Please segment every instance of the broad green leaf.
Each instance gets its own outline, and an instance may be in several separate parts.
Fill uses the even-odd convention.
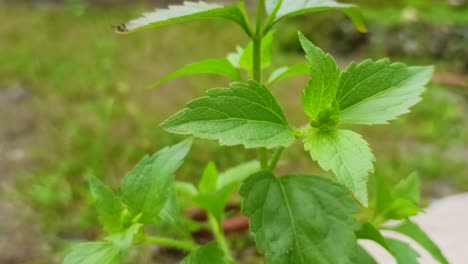
[[[93,196],[100,221],[108,233],[112,234],[121,231],[122,228],[120,220],[121,215],[123,208],[122,203],[118,197],[114,193],[110,188],[105,185],[95,177],[91,175],[88,179],[92,196]]]
[[[87,242],[85,243],[80,243],[73,247],[71,252],[64,258],[63,264],[94,264],[98,263],[103,264],[116,264],[120,263],[121,250],[112,242]]]
[[[163,208],[170,197],[170,192],[168,192],[173,186],[173,175],[182,163],[191,146],[191,140],[189,139],[171,147],[165,148],[159,151],[151,157],[146,157],[130,172],[124,177],[121,189],[121,195],[122,199],[127,206],[130,212],[135,216],[141,214],[140,222],[147,224],[151,224],[157,221]]]
[[[214,241],[204,245],[193,252],[181,261],[181,264],[229,264],[225,259],[223,252],[218,245]]]
[[[419,254],[412,248],[406,243],[399,240],[394,239],[390,238],[386,238],[387,245],[389,246],[389,251],[393,256],[397,262],[399,264],[418,264],[419,262],[418,260]]]
[[[358,231],[356,231],[356,235],[358,239],[364,239],[371,240],[376,242],[384,248],[388,250],[389,248],[385,239],[382,235],[379,230],[369,223],[364,223]]]
[[[254,234],[259,251],[265,255],[268,263],[273,264],[296,263],[294,264],[349,263],[356,246],[356,239],[353,231],[358,228],[358,224],[352,215],[357,212],[358,208],[345,188],[325,178],[307,175],[290,175],[282,177],[276,177],[267,171],[262,171],[246,179],[239,193],[244,197],[243,208],[243,213],[250,217],[250,231]]]
[[[367,206],[368,200],[367,190],[368,174],[374,170],[373,165],[374,157],[366,141],[358,134],[354,132],[346,130],[322,130],[313,134],[304,140],[305,150],[310,152],[312,159],[318,162],[321,167],[325,170],[332,170],[340,182],[351,190],[355,196],[362,204]]]
[[[299,33],[299,38],[307,58],[310,63],[310,73],[311,77],[308,82],[306,88],[302,94],[302,102],[303,108],[307,115],[319,125],[322,123],[336,123],[338,116],[339,110],[337,106],[335,98],[341,72],[334,59],[330,54],[325,54],[322,50],[318,48],[301,33]],[[332,117],[335,113],[336,117]]]
[[[209,162],[205,168],[199,183],[199,189],[201,193],[209,193],[217,190],[217,184],[218,172],[216,166],[214,162]]]
[[[135,224],[124,231],[113,235],[107,238],[107,241],[103,242],[87,242],[79,243],[72,247],[71,252],[64,258],[63,264],[118,264],[120,261],[122,254],[132,246],[135,238],[141,230],[142,226],[141,224]]]
[[[406,178],[400,181],[395,187],[393,191],[395,196],[400,198],[404,198],[412,202],[416,205],[419,205],[420,201],[420,186],[419,177],[418,173],[414,172],[415,173],[412,173]]]
[[[376,175],[375,180],[376,185],[376,189],[375,218],[378,218],[378,222],[383,222],[390,219],[398,220],[407,218],[415,215],[419,213],[421,209],[419,207],[413,200],[415,195],[404,192],[401,196],[398,192],[389,188],[387,183],[378,175]],[[409,181],[415,183],[414,179]],[[410,185],[411,189],[415,188]]]
[[[253,174],[261,170],[260,162],[256,161],[252,161],[240,164],[225,171],[219,174],[217,181],[217,188],[220,189],[235,184],[233,185],[239,186],[244,179]]]
[[[221,145],[237,145],[241,144],[248,148],[257,148],[261,147],[272,148],[280,146],[288,146],[294,141],[294,132],[289,126],[282,110],[274,98],[266,87],[254,81],[250,81],[246,83],[236,82],[230,84],[230,88],[220,88],[212,89],[207,92],[208,96],[197,99],[189,103],[185,109],[179,112],[167,120],[161,125],[163,129],[171,133],[189,135],[204,139],[218,140]]]
[[[359,31],[363,32],[367,31],[364,23],[362,14],[359,11],[356,6],[349,4],[343,4],[333,0],[283,0],[281,5],[277,12],[273,21],[275,23],[280,20],[285,18],[309,13],[316,12],[332,10],[340,10],[346,14],[352,21],[354,25]],[[279,0],[266,0],[265,4],[268,14],[272,14]],[[268,29],[273,25],[269,25]]]
[[[378,264],[374,258],[363,248],[359,245],[358,246],[357,251],[352,263],[359,264]]]
[[[156,9],[152,12],[145,13],[139,18],[132,20],[125,24],[119,25],[117,28],[117,32],[122,33],[127,33],[147,28],[152,28],[182,22],[207,18],[221,18],[231,20],[239,24],[247,32],[249,32],[247,22],[241,10],[236,6],[226,6],[200,1],[198,2],[184,1],[183,5],[171,5],[166,9]]]
[[[187,65],[182,68],[163,77],[157,81],[149,85],[149,87],[155,87],[163,83],[175,78],[188,75],[201,74],[207,73],[208,74],[213,74],[222,75],[230,78],[233,80],[238,81],[241,79],[238,70],[226,59],[209,59]]]
[[[423,247],[438,261],[443,264],[447,264],[449,263],[438,247],[431,239],[417,224],[412,222],[408,220],[404,220],[400,225],[389,228],[388,229],[396,231],[409,237],[420,244]]]
[[[268,79],[268,86],[287,78],[299,75],[305,75],[309,73],[309,64],[307,63],[299,63],[292,66],[288,67],[287,66],[279,68],[271,73],[270,77]]]
[[[270,66],[271,62],[272,53],[273,37],[273,33],[271,32],[266,35],[262,38],[261,53],[261,67],[264,68]],[[238,64],[240,68],[251,71],[253,70],[253,43],[251,40],[244,49],[240,49],[242,50],[242,55],[240,56]]]
[[[359,64],[353,63],[347,69],[341,76],[337,94],[337,98],[341,113],[340,123],[349,124],[384,124],[402,114],[409,112],[409,108],[417,103],[421,100],[420,95],[424,90],[426,85],[431,79],[433,71],[433,67],[409,67],[401,63],[391,63],[386,59],[377,61],[367,60]]]

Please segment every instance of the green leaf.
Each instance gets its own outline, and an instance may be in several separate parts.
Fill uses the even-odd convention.
[[[228,201],[232,194],[238,187],[234,185],[230,185],[218,190],[208,193],[201,193],[191,199],[194,201],[194,202],[206,210],[210,213],[216,218],[218,222],[221,222],[225,207]]]
[[[121,255],[133,245],[134,240],[141,231],[142,225],[140,224],[136,224],[122,232],[111,236],[107,238],[107,241],[103,242],[87,242],[79,243],[72,247],[71,252],[64,258],[63,264],[116,264],[120,263]]]
[[[386,219],[392,219],[396,220],[405,219],[409,217],[417,215],[421,210],[421,208],[420,208],[412,202],[406,199],[399,198],[395,198],[392,202],[389,207],[387,207],[383,214],[384,215]]]
[[[221,18],[230,20],[238,23],[248,34],[249,32],[248,24],[241,10],[236,6],[223,6],[218,4],[208,3],[202,1],[196,2],[186,1],[181,5],[171,5],[166,9],[156,9],[152,12],[145,13],[140,17],[129,22],[118,26],[116,31],[119,33],[129,33],[138,30],[157,27],[182,22],[207,18]]]
[[[171,133],[189,135],[204,139],[218,140],[220,144],[229,146],[242,144],[247,148],[257,148],[261,147],[272,148],[282,146],[288,146],[294,141],[294,132],[289,126],[282,110],[274,98],[266,87],[254,81],[250,81],[246,83],[235,82],[230,84],[230,88],[222,88],[212,89],[207,92],[208,96],[197,99],[189,103],[185,109],[179,112],[167,120],[161,125],[163,129]]]
[[[242,181],[249,176],[261,170],[260,162],[256,161],[251,161],[231,168],[220,174],[214,179],[207,175],[214,173],[213,168],[209,168],[209,165],[205,170],[206,176],[201,178],[211,178],[210,182],[215,181],[216,186],[211,186],[203,191],[200,184],[200,189],[201,193],[192,198],[194,202],[209,212],[216,218],[218,222],[221,222],[227,202],[232,195],[239,187]]]
[[[393,191],[395,196],[397,197],[406,199],[412,202],[416,205],[419,205],[420,201],[420,186],[419,177],[418,173],[414,172],[415,173],[412,173],[406,178],[400,181],[395,187]]]
[[[307,115],[313,119],[319,125],[322,123],[335,123],[338,117],[339,110],[337,106],[335,98],[341,72],[334,59],[330,54],[325,54],[322,50],[318,48],[301,33],[299,33],[299,38],[307,58],[311,64],[310,67],[310,73],[311,77],[308,82],[306,88],[302,94],[302,102],[303,108]],[[333,118],[333,113],[337,116]]]
[[[182,68],[163,77],[157,81],[149,85],[149,87],[155,87],[163,83],[168,81],[182,76],[198,74],[213,74],[222,75],[231,78],[232,80],[239,81],[241,78],[236,68],[226,59],[209,59],[187,65]]]
[[[353,63],[347,69],[341,76],[337,94],[337,98],[341,113],[340,123],[349,124],[384,124],[402,114],[409,112],[409,108],[417,103],[421,100],[420,96],[423,91],[425,86],[431,79],[433,71],[433,67],[409,67],[401,63],[391,63],[386,59],[375,62],[371,60],[367,60],[359,64]]]
[[[208,163],[204,170],[203,174],[199,183],[199,189],[201,193],[209,193],[217,190],[217,184],[218,172],[216,166],[214,162],[209,162],[211,163]]]
[[[382,235],[379,230],[369,223],[364,223],[358,231],[356,231],[356,235],[358,239],[364,239],[371,240],[376,242],[384,248],[388,250],[389,250],[389,247],[385,239]]]
[[[368,200],[367,190],[368,174],[373,171],[373,162],[375,159],[366,141],[358,134],[354,132],[346,130],[323,130],[315,133],[304,140],[305,150],[309,151],[313,160],[317,161],[324,170],[332,170],[340,182],[351,190],[359,201],[363,204],[367,206]]]
[[[376,261],[362,246],[358,245],[357,251],[352,262],[352,263],[361,264],[378,264]]]
[[[140,243],[144,235],[143,230],[143,224],[138,224],[138,223],[132,225],[128,228],[120,233],[114,234],[106,238],[106,240],[107,240],[114,243],[122,252],[129,249],[132,245]]]
[[[288,67],[287,66],[279,68],[272,72],[269,78],[268,79],[268,86],[287,78],[299,75],[304,75],[309,73],[309,64],[307,63],[299,63],[292,66]]]
[[[383,222],[387,220],[392,219],[396,220],[405,219],[411,216],[418,214],[421,210],[418,205],[414,201],[414,194],[406,193],[398,194],[400,193],[394,190],[390,190],[387,183],[377,174],[375,178],[376,186],[376,201],[375,218],[379,218],[378,221]],[[410,179],[409,182],[418,183],[415,181]],[[409,186],[410,189],[414,189],[414,186]],[[419,189],[417,192],[419,193]]]
[[[391,191],[390,188],[381,175],[377,174],[376,173],[375,177],[375,215],[378,215],[383,213],[386,209],[390,207],[394,199]]]
[[[271,32],[266,35],[262,38],[261,53],[261,67],[264,68],[270,66],[271,62],[272,53],[273,37],[273,33]],[[239,67],[246,70],[253,71],[253,41],[250,41],[245,49],[241,49],[242,53],[239,59],[238,63]]]
[[[259,161],[256,160],[244,163],[243,163],[229,169],[219,174],[217,181],[217,188],[220,189],[232,185],[239,186],[244,179],[253,174],[261,170],[261,166]]]
[[[272,24],[267,26],[267,31],[275,23],[280,20],[285,18],[309,13],[316,12],[332,10],[340,10],[346,14],[352,21],[354,25],[359,31],[363,32],[367,32],[365,25],[363,21],[363,17],[356,6],[349,4],[345,4],[339,3],[333,0],[283,0],[281,5],[276,14]],[[266,0],[265,4],[268,14],[272,14],[279,0]]]
[[[173,186],[167,190],[169,194],[168,199],[164,205],[159,215],[161,223],[166,224],[177,225],[178,222],[181,216],[180,214],[179,207],[177,203],[177,193],[175,187],[176,186]]]
[[[386,238],[387,245],[388,245],[390,250],[389,251],[394,257],[398,264],[418,264],[419,262],[418,260],[419,254],[406,243],[399,240],[388,238]]]
[[[121,225],[120,218],[123,208],[122,203],[119,198],[115,196],[114,192],[95,177],[91,175],[88,179],[92,196],[93,196],[100,221],[108,233],[112,234],[121,231],[122,227]]]
[[[122,199],[127,206],[130,212],[135,216],[141,214],[140,223],[150,224],[155,223],[158,219],[162,209],[170,197],[169,189],[173,187],[173,175],[182,163],[191,146],[191,140],[189,139],[171,147],[164,148],[151,157],[146,157],[130,172],[124,177],[121,189],[121,195]]]
[[[347,190],[325,178],[307,175],[290,175],[282,177],[276,177],[267,171],[262,171],[246,179],[239,193],[244,197],[243,208],[243,213],[250,217],[250,230],[254,234],[259,251],[265,254],[267,262],[271,264],[296,263],[294,264],[349,263],[356,245],[354,230],[358,228],[358,224],[352,215],[358,211],[358,207],[351,198]]]
[[[116,264],[120,263],[121,250],[115,245],[111,242],[88,242],[84,243],[80,243],[73,247],[71,252],[64,258],[63,264],[94,264],[98,263],[103,264]]]
[[[178,193],[183,194],[190,197],[195,196],[197,193],[198,195],[198,190],[193,183],[182,182],[180,181],[176,181],[175,184],[175,188]]]
[[[449,263],[438,247],[431,239],[417,224],[407,220],[401,223],[400,225],[389,228],[388,229],[398,232],[407,236],[411,238],[418,243],[423,247],[438,261],[443,264],[447,264]]]
[[[229,199],[234,191],[238,188],[238,184],[234,182],[229,185],[225,186],[218,186],[218,173],[216,167],[213,163],[209,163],[206,167],[199,185],[200,193],[192,198],[192,200],[210,213],[216,218],[218,222],[221,222],[225,207]]]
[[[181,261],[181,264],[229,264],[225,259],[223,252],[218,245],[214,241],[204,245],[193,252]]]

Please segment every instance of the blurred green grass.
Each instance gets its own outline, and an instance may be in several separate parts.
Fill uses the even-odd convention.
[[[21,168],[18,173],[25,174],[8,194],[25,201],[35,209],[36,217],[48,234],[47,241],[54,250],[62,247],[65,240],[72,238],[92,238],[100,232],[84,178],[90,172],[115,187],[125,172],[144,155],[181,139],[166,133],[157,127],[159,123],[184,106],[185,102],[201,95],[208,88],[225,86],[228,80],[211,76],[195,76],[172,81],[152,90],[146,89],[146,85],[177,68],[200,59],[223,57],[238,44],[248,41],[241,30],[225,21],[192,23],[145,31],[129,35],[117,35],[112,32],[112,26],[137,16],[148,7],[140,6],[123,9],[84,9],[79,5],[66,9],[48,10],[32,9],[26,6],[0,7],[0,85],[6,89],[25,86],[31,95],[27,102],[28,113],[37,125],[27,147],[35,161],[33,166]],[[369,141],[377,158],[376,171],[393,183],[415,171],[419,172],[423,181],[423,190],[426,197],[444,195],[439,193],[440,185],[448,186],[455,191],[468,191],[468,150],[467,101],[466,88],[454,87],[432,84],[424,95],[424,100],[409,114],[387,126],[362,127],[357,128]],[[178,174],[179,179],[196,180],[205,164],[212,159],[223,169],[240,162],[255,159],[255,153],[238,147],[226,148],[209,141],[197,141],[189,157]],[[294,125],[300,125],[307,120],[300,110],[300,93],[307,79],[298,77],[276,85],[273,90],[285,108],[288,117]],[[297,143],[286,152],[278,170],[284,172],[322,173]],[[377,58],[385,56],[381,50],[360,51],[343,55],[340,59],[345,65],[350,60],[370,56]],[[282,53],[273,64],[280,66],[302,60],[301,53]],[[283,23],[277,31],[281,35],[296,35],[297,28]],[[306,26],[317,34],[318,41],[327,44],[328,35],[316,31],[316,23]],[[422,61],[436,64],[445,70],[451,70],[451,64],[424,57]],[[404,57],[404,62],[418,63],[422,60]],[[394,25],[395,21],[383,21],[382,26]],[[274,50],[281,52],[286,49],[280,44]],[[12,116],[7,122],[21,122]],[[329,19],[337,14],[327,14],[324,18]]]

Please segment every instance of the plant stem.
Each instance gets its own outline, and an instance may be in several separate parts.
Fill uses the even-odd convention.
[[[281,156],[285,148],[283,147],[279,147],[275,152],[272,159],[269,167],[272,172],[276,167]]]
[[[260,162],[260,164],[262,169],[266,169],[268,166],[268,154],[266,149],[265,148],[261,148],[257,150]]]
[[[208,217],[209,223],[212,231],[214,235],[215,239],[221,248],[224,254],[230,263],[234,263],[234,259],[232,256],[223,232],[221,229],[219,224],[215,217],[211,214],[209,214]]]
[[[246,32],[248,36],[252,38],[254,35],[254,33],[250,25],[249,20],[245,7],[244,0],[238,0],[238,6],[240,9],[243,16],[243,18],[247,27],[247,32]]]
[[[262,82],[261,60],[262,50],[262,37],[263,39],[262,28],[263,16],[264,10],[263,12],[264,7],[263,6],[264,0],[259,0],[256,30],[255,35],[252,40],[253,40],[253,76],[254,80],[260,83]]]
[[[255,37],[254,35],[252,39],[253,43],[253,76],[254,80],[260,83],[262,82],[261,56],[262,54],[262,41],[263,35],[262,28],[264,12],[264,0],[259,0],[257,10],[257,19]],[[258,154],[261,166],[264,169],[268,167],[268,154],[265,148],[258,149]]]
[[[267,34],[268,32],[271,28],[274,22],[275,17],[276,19],[276,14],[277,14],[282,4],[283,0],[278,0],[278,1],[273,11],[269,16],[267,21],[263,29],[263,35]]]
[[[181,241],[173,239],[161,237],[149,236],[145,236],[144,242],[150,244],[154,244],[164,246],[181,249],[187,251],[192,251],[196,249],[198,247],[191,241]]]

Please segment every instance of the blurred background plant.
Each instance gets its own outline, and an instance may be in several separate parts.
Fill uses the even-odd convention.
[[[112,27],[156,6],[162,6],[179,1],[71,0],[0,0],[0,257],[0,263],[58,263],[70,239],[93,239],[101,234],[85,179],[86,174],[93,174],[112,186],[116,186],[125,173],[144,155],[181,139],[163,132],[158,126],[159,122],[183,107],[185,101],[201,95],[206,89],[225,85],[227,80],[209,75],[183,78],[166,83],[153,90],[145,89],[146,85],[177,68],[200,59],[223,57],[239,43],[247,41],[240,29],[223,21],[212,23],[206,21],[171,26],[126,36],[114,35]],[[387,57],[413,64],[435,64],[437,70],[433,82],[424,95],[424,101],[413,109],[412,113],[392,123],[390,127],[361,131],[369,140],[377,158],[376,171],[392,184],[416,170],[422,178],[424,198],[428,200],[468,190],[468,0],[401,0],[397,1],[357,0],[351,2],[361,4],[369,29],[369,34],[358,33],[344,16],[338,13],[327,13],[301,17],[280,25],[275,35],[276,66],[289,65],[302,59],[303,55],[297,40],[297,29],[301,30],[319,46],[335,55],[344,68],[352,60]],[[186,180],[196,180],[207,162],[213,158],[220,170],[253,158],[254,153],[246,155],[237,147],[225,148],[208,141],[198,141],[177,177]],[[305,76],[274,85],[273,91],[280,99],[291,122],[297,126],[307,119],[296,111],[300,92],[305,84]],[[286,153],[278,169],[290,172],[319,172],[299,145]],[[179,253],[152,248],[145,252],[137,252],[132,263],[173,263]],[[255,250],[248,250],[254,245],[242,234],[231,237],[245,263],[256,263]],[[217,43],[212,41],[216,31]]]

